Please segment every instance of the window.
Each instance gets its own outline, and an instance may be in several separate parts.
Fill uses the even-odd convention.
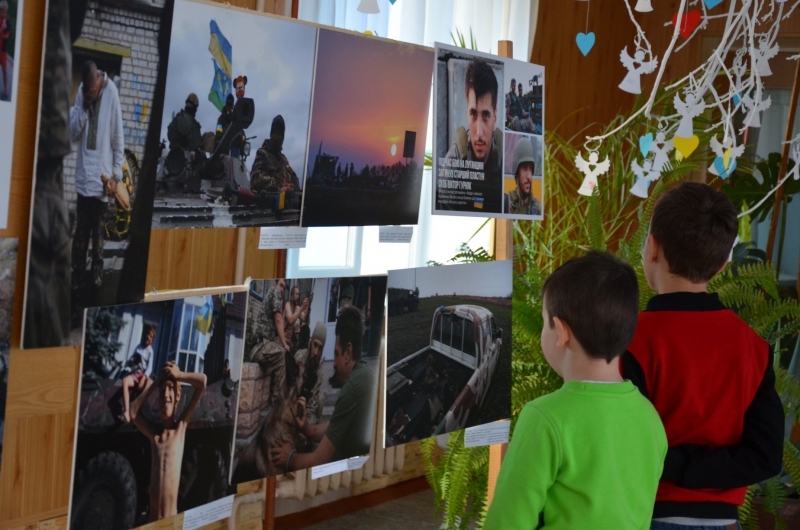
[[[469,357],[475,358],[476,354],[475,333],[474,323],[470,320],[465,320],[464,327],[464,342],[463,349],[465,360],[470,361]]]
[[[180,312],[180,329],[178,343],[177,359],[179,368],[185,372],[189,372],[202,373],[204,368],[204,355],[206,347],[207,336],[199,331],[196,326],[198,315],[200,310],[200,306],[188,303],[184,301],[177,306],[175,310]]]

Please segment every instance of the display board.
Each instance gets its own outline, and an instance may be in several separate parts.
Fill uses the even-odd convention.
[[[319,29],[306,184],[303,207],[303,226],[357,226],[417,224],[430,96],[433,55],[432,49],[338,31]]]
[[[53,0],[47,6],[35,169],[35,183],[32,205],[22,345],[25,349],[80,344],[83,308],[141,301],[144,293],[156,166],[160,152],[159,136],[173,0],[138,3],[73,2]]]
[[[385,429],[384,443],[387,447],[509,418],[511,413],[511,317],[512,261],[487,262],[389,271]]]
[[[5,3],[0,3],[0,122],[4,124],[0,135],[0,229],[6,229],[8,225],[8,214],[11,178],[11,170],[17,102],[17,78],[19,73],[21,42],[21,33],[23,13],[23,0],[5,0]]]
[[[79,391],[69,519],[71,529],[98,528],[101,521],[116,529],[132,528],[189,510],[235,493],[228,480],[231,461],[241,373],[248,295],[242,291],[155,302],[88,309],[86,313]]]
[[[289,470],[305,469],[370,453],[373,417],[377,396],[380,348],[384,318],[384,305],[387,280],[385,276],[284,280],[253,280],[250,285],[241,398],[239,404],[232,483],[240,483],[285,473]]]
[[[543,165],[544,145],[544,67],[511,59],[436,43],[436,62],[434,88],[434,168],[432,214],[479,216],[516,219],[543,219],[545,202]]]
[[[317,33],[316,27],[227,7],[183,0],[176,0],[170,49],[170,57],[161,134],[166,143],[159,166],[157,193],[154,207],[153,228],[299,225],[306,158]]]
[[[3,445],[3,440],[5,428],[5,413],[10,361],[10,348],[12,324],[13,298],[15,286],[18,242],[17,238],[0,238],[0,469],[2,469]]]

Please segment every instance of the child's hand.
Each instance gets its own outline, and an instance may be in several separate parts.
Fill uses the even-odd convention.
[[[161,374],[165,377],[171,377],[177,380],[181,374],[181,371],[174,361],[168,361],[164,366]]]

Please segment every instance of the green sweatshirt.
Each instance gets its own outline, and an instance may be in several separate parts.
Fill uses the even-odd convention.
[[[659,416],[653,406],[630,381],[614,384],[567,381],[558,391],[530,402],[522,410],[498,478],[497,486],[484,529],[534,530],[544,516],[542,529],[649,530],[658,485],[667,449],[667,439]]]

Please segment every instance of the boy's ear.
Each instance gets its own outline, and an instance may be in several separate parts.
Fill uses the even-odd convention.
[[[557,345],[558,347],[563,348],[570,342],[572,335],[571,329],[567,323],[558,317],[553,317],[553,319],[558,338]]]
[[[658,260],[659,252],[661,248],[660,244],[653,234],[648,234],[647,239],[646,251],[644,257],[645,260],[655,264]]]

